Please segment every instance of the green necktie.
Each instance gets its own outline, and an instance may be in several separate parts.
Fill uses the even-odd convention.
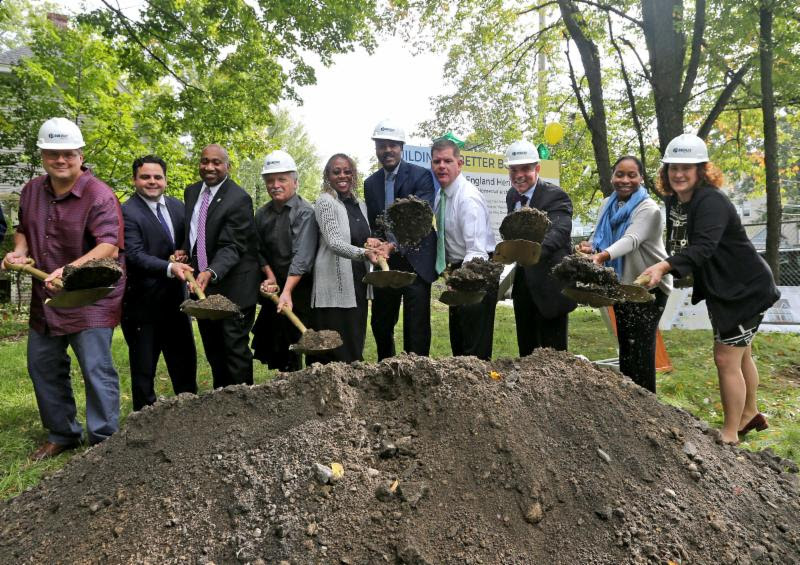
[[[441,189],[439,206],[436,217],[437,236],[437,245],[436,268],[437,274],[441,274],[446,269],[445,242],[445,227],[446,205],[446,195],[443,188]]]

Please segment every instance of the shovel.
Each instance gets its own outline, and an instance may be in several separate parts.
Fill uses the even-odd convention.
[[[587,286],[576,287],[578,286],[573,286],[562,289],[562,294],[578,303],[594,307],[602,307],[611,306],[619,302],[618,298],[609,296],[605,289],[599,287]]]
[[[95,303],[109,294],[116,287],[110,286],[101,287],[73,290],[62,290],[53,297],[45,300],[45,305],[55,308],[74,308],[86,306]],[[32,259],[28,259],[28,262],[24,264],[12,264],[5,261],[3,262],[5,269],[15,270],[25,272],[31,275],[40,281],[44,281],[49,275],[42,271],[34,268],[34,263]],[[63,284],[61,278],[57,278],[52,281],[56,288],[63,289]]]
[[[645,286],[650,280],[649,276],[641,276],[633,281],[633,284],[620,284],[619,291],[623,301],[642,303],[654,301],[655,297]]]
[[[514,239],[516,240],[505,240],[496,245],[493,257],[493,260],[506,265],[514,263],[524,266],[531,266],[538,263],[541,255],[542,248],[540,243],[527,240]]]
[[[225,319],[240,314],[238,306],[227,298],[221,295],[213,295],[211,303],[205,294],[200,288],[191,272],[187,270],[185,274],[186,279],[198,296],[198,300],[193,300],[189,299],[183,302],[180,307],[181,311],[198,319],[217,320]]]
[[[379,257],[377,262],[382,270],[369,272],[363,277],[363,282],[381,288],[402,288],[408,286],[413,283],[416,278],[416,274],[402,271],[391,271],[386,261],[383,257]]]
[[[307,354],[322,353],[333,350],[341,346],[343,342],[339,333],[332,330],[325,330],[317,331],[307,328],[297,316],[290,310],[284,308],[280,310],[302,334],[300,339],[297,343],[290,345],[290,350],[300,353]],[[261,295],[268,298],[277,305],[280,303],[277,294],[260,291]]]
[[[448,290],[443,291],[439,298],[439,301],[449,306],[457,306],[475,304],[481,302],[486,294],[486,291],[460,291],[448,289]]]

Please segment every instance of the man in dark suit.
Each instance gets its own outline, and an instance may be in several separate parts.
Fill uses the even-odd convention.
[[[378,220],[385,210],[394,200],[412,195],[426,201],[433,207],[435,194],[431,170],[402,161],[402,151],[405,140],[405,131],[389,120],[384,120],[376,126],[372,138],[375,142],[376,156],[382,167],[365,180],[364,185],[368,219],[373,235],[377,238],[387,239],[393,243],[393,252],[388,262],[391,269],[417,273],[417,277],[411,285],[401,289],[375,288],[372,309],[371,326],[375,338],[379,360],[395,355],[394,328],[398,320],[400,305],[403,304],[403,348],[406,352],[424,355],[429,355],[431,336],[430,313],[431,284],[438,277],[435,269],[436,253],[436,235],[432,231],[415,249],[404,249],[392,241],[393,237],[380,226]]]
[[[184,249],[189,250],[190,263],[197,273],[197,283],[207,295],[221,294],[239,306],[242,315],[219,320],[198,320],[198,325],[208,361],[212,370],[214,388],[243,383],[253,384],[253,368],[252,353],[249,347],[249,333],[254,320],[260,280],[253,206],[251,197],[229,177],[229,158],[225,149],[213,143],[204,148],[201,154],[199,171],[202,181],[187,187],[184,194],[187,223],[185,231]]]
[[[136,193],[121,205],[125,227],[125,247],[127,278],[121,325],[129,350],[133,409],[137,410],[156,402],[154,381],[159,355],[163,354],[175,395],[185,392],[196,393],[196,353],[191,323],[188,316],[180,311],[179,306],[186,297],[184,271],[192,267],[168,260],[176,250],[175,237],[181,242],[185,230],[184,205],[179,200],[165,195],[167,166],[163,160],[152,154],[135,160],[133,164],[133,181]]]
[[[508,214],[523,206],[534,207],[546,213],[552,223],[542,242],[541,258],[536,265],[523,268],[517,265],[512,292],[520,357],[528,355],[537,347],[548,347],[566,352],[568,337],[568,314],[576,308],[576,303],[561,294],[562,285],[550,274],[551,269],[566,255],[571,252],[572,203],[568,195],[559,187],[539,178],[540,165],[538,151],[533,144],[521,140],[510,145],[506,152],[506,161],[512,186],[506,197]]]

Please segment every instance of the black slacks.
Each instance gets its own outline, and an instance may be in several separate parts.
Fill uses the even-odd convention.
[[[207,359],[211,367],[213,380],[213,387],[218,388],[236,384],[253,384],[253,356],[249,346],[249,333],[255,317],[255,305],[241,310],[241,315],[219,320],[198,320],[198,325]]]
[[[412,284],[401,289],[381,288],[373,287],[374,297],[372,307],[371,326],[376,343],[379,361],[385,358],[392,357],[396,354],[394,340],[394,328],[398,321],[401,302],[403,306],[403,348],[406,352],[424,356],[429,355],[431,338],[430,309],[431,285],[418,276]]]
[[[491,291],[487,292],[481,302],[474,304],[449,307],[449,329],[452,355],[457,356],[474,356],[487,361],[491,359],[493,347],[493,334],[497,297],[497,288]]]
[[[186,392],[197,393],[196,374],[196,351],[190,318],[175,308],[174,313],[154,322],[140,322],[133,320],[123,320],[121,324],[124,337],[128,345],[133,409],[137,410],[156,402],[154,382],[159,356],[163,354],[175,395]]]
[[[520,357],[530,355],[534,349],[547,347],[566,352],[568,344],[568,313],[551,318],[545,318],[531,296],[530,291],[526,283],[524,272],[521,268],[517,268],[512,291],[512,297],[514,310],[518,347]]]
[[[616,321],[619,346],[619,359],[620,371],[639,385],[655,393],[656,389],[656,368],[655,364],[656,336],[658,325],[668,297],[661,289],[657,288],[652,291],[655,296],[655,301],[647,303],[633,303],[627,302],[615,304],[613,308]]]

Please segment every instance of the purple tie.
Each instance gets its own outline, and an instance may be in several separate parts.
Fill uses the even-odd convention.
[[[206,221],[210,198],[210,189],[206,188],[203,192],[201,205],[198,216],[197,228],[196,249],[198,268],[199,272],[204,272],[208,267],[206,251]]]

